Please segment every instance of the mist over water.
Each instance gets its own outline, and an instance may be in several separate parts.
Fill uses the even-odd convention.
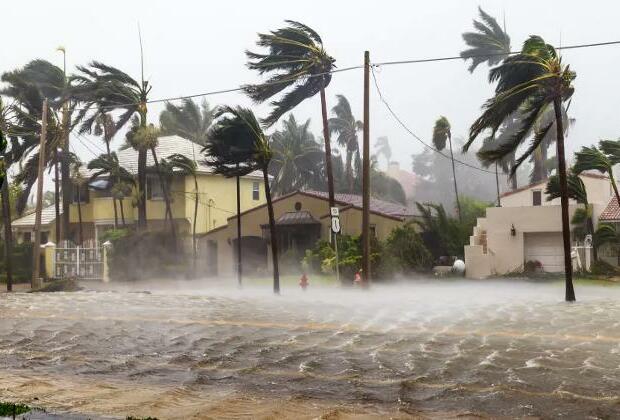
[[[180,282],[159,289],[147,284],[116,286],[120,291],[89,291],[74,293],[1,295],[0,352],[3,373],[0,386],[7,398],[39,398],[39,403],[63,411],[122,416],[133,413],[167,417],[255,415],[259,413],[295,418],[331,414],[337,418],[356,415],[418,414],[434,416],[469,414],[515,417],[527,416],[584,418],[590,416],[597,418],[620,416],[620,287],[578,286],[576,304],[563,303],[563,284],[510,281],[447,281],[426,280],[387,286],[376,285],[370,290],[310,287],[305,293],[295,288],[284,288],[280,297],[272,295],[269,287],[209,288],[207,282]],[[131,287],[151,292],[130,291]]]

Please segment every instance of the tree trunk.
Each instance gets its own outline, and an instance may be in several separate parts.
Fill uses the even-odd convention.
[[[242,285],[242,240],[241,217],[240,192],[240,178],[238,175],[236,178],[236,187],[237,209],[237,272],[238,286],[241,287]]]
[[[323,132],[326,158],[325,165],[327,177],[328,189],[329,205],[330,209],[335,205],[333,176],[332,167],[332,158],[330,137],[328,124],[327,109],[324,86],[322,86],[320,90],[320,94],[322,113]]]
[[[1,186],[2,211],[3,221],[5,232],[5,244],[4,248],[5,252],[5,261],[7,280],[7,291],[11,293],[13,284],[12,269],[12,231],[10,207],[10,202],[9,181],[7,176]]]
[[[620,206],[620,193],[619,193],[615,178],[613,174],[613,167],[612,167],[609,173],[609,176],[612,187],[617,201],[619,206]]]
[[[115,230],[118,229],[118,215],[117,206],[117,202],[116,198],[113,197],[113,201],[114,219],[114,228]]]
[[[518,188],[518,184],[517,175],[515,172],[514,176],[512,176],[510,180],[511,182],[511,186],[512,190],[516,190]],[[513,168],[515,166],[516,162],[516,161],[514,157],[512,157],[511,162],[511,166],[509,167]]]
[[[346,171],[348,183],[348,192],[353,194],[354,190],[353,186],[354,182],[352,164],[352,160],[353,156],[352,152],[348,151],[347,150],[346,163]]]
[[[147,150],[138,150],[138,184],[137,182],[138,190],[138,225],[139,229],[145,230],[147,228],[146,201],[146,177],[147,155]]]
[[[106,146],[107,156],[111,158],[110,142],[111,138],[110,140],[106,126],[104,121],[104,138]],[[116,197],[112,196],[113,201],[114,221],[114,230],[118,230],[118,221],[117,202]],[[114,183],[118,183],[119,179],[114,179]],[[111,185],[111,183],[108,184]],[[104,119],[105,121],[105,116]]]
[[[499,175],[498,164],[496,161],[495,166],[496,185],[497,193],[497,207],[501,207],[500,187],[499,182]]]
[[[569,302],[575,301],[575,294],[572,279],[573,270],[572,269],[571,246],[570,233],[569,206],[566,167],[564,145],[564,137],[561,104],[561,98],[557,96],[554,100],[554,106],[556,121],[557,135],[557,139],[556,143],[557,147],[558,171],[561,195],[561,204],[562,226],[564,255],[565,275],[566,286],[565,287],[565,300]]]
[[[462,215],[461,208],[458,191],[456,174],[455,169],[455,165],[454,161],[452,144],[451,140],[451,136],[450,135],[448,136],[450,151],[451,159],[453,174],[454,186],[456,201],[459,220],[460,221],[462,222]]]
[[[81,201],[81,190],[80,192],[81,187],[82,186],[78,185],[78,204],[77,202],[78,207],[78,211],[79,231],[79,243],[81,247],[83,244],[83,229],[82,222]]]
[[[177,250],[177,239],[176,228],[173,217],[171,207],[170,201],[170,197],[167,183],[162,174],[160,168],[155,148],[151,147],[151,151],[154,161],[159,180],[161,184],[165,203],[166,213],[170,215],[171,233],[172,238],[175,250]]]
[[[60,174],[58,162],[58,150],[55,146],[54,151],[55,149],[54,176],[54,195],[55,217],[55,240],[57,244],[60,240],[61,236],[61,228],[62,224],[61,220],[60,203]]]
[[[269,222],[271,246],[273,270],[273,284],[274,294],[280,294],[279,270],[278,255],[277,237],[275,224],[275,220],[271,196],[268,174],[268,169],[266,165],[263,169],[263,175],[265,187],[265,192],[267,203]]]
[[[124,211],[124,206],[123,204],[124,198],[119,200],[120,203],[120,207],[121,217],[123,227],[127,227],[126,226]]]
[[[198,259],[197,250],[197,239],[196,235],[197,225],[198,210],[199,200],[199,194],[197,178],[195,172],[193,176],[194,177],[195,191],[194,214],[193,226],[192,230],[193,244],[194,268],[194,275],[196,275],[197,265],[197,257]]]
[[[67,239],[70,231],[70,207],[72,199],[71,195],[72,191],[72,185],[70,169],[71,164],[69,156],[70,147],[69,142],[69,115],[68,104],[66,101],[63,105],[62,120],[62,133],[63,137],[62,148],[61,176],[62,190],[62,216],[61,214],[62,225],[60,230],[62,237],[57,239],[57,243],[62,239]]]

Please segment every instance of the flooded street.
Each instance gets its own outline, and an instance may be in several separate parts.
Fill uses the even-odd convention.
[[[375,286],[371,291],[311,288],[306,292],[284,288],[282,296],[272,297],[268,287],[222,290],[185,284],[158,291],[91,291],[68,293],[0,295],[0,399],[34,404],[57,412],[118,417],[133,415],[167,418],[240,417],[338,418],[369,417],[452,417],[463,416],[569,418],[614,418],[620,416],[620,287],[579,286],[575,305],[562,302],[563,286],[559,283],[538,284],[513,280],[473,282],[441,281],[413,282],[406,286]]]

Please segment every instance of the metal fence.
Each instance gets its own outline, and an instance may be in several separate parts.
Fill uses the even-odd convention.
[[[81,280],[103,280],[103,251],[100,245],[94,240],[88,240],[81,246],[76,246],[73,242],[65,240],[61,242],[55,251],[54,265],[55,277],[60,279],[71,278],[75,278]]]

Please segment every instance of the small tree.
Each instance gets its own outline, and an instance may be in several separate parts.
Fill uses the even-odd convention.
[[[244,176],[256,170],[262,170],[268,211],[273,268],[273,288],[275,294],[280,294],[278,252],[274,213],[270,189],[268,169],[272,156],[272,152],[269,141],[252,111],[246,108],[225,106],[220,108],[216,114],[217,121],[209,131],[207,144],[205,148],[208,163],[214,167],[214,171],[227,177]]]
[[[446,146],[447,142],[449,145],[450,155],[452,166],[455,196],[459,220],[462,220],[461,212],[461,207],[459,199],[458,189],[453,152],[451,134],[451,126],[447,118],[443,116],[437,119],[434,126],[432,140],[434,145],[437,150],[442,151]]]

